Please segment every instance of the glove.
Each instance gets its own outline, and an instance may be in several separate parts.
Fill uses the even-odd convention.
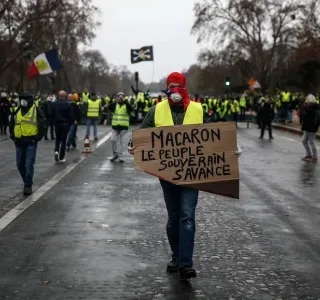
[[[241,150],[240,146],[237,145],[237,149],[236,153],[238,157],[240,157],[242,153],[242,148]]]
[[[128,144],[128,152],[132,155],[134,155],[135,146],[134,148],[133,145],[131,138]]]

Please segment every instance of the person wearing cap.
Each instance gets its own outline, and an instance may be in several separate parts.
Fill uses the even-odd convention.
[[[111,140],[113,153],[113,157],[110,160],[114,163],[117,159],[120,162],[124,162],[123,158],[123,154],[124,148],[123,138],[128,129],[130,124],[129,119],[130,121],[130,115],[133,110],[132,106],[126,101],[123,92],[119,92],[116,98],[116,102],[109,105],[109,111],[113,113],[111,126],[113,130]]]
[[[168,215],[167,228],[167,235],[172,253],[172,258],[167,267],[167,272],[171,273],[175,272],[179,272],[180,278],[185,279],[196,277],[196,272],[193,266],[193,255],[196,225],[195,218],[195,214],[198,198],[199,191],[195,189],[173,184],[162,179],[159,180],[162,188]],[[192,125],[204,123],[204,112],[200,103],[191,101],[186,86],[186,79],[181,73],[175,72],[169,75],[167,79],[167,87],[164,93],[168,96],[168,100],[163,100],[149,110],[140,128],[147,128],[178,125]],[[130,154],[134,154],[135,147],[130,140],[128,150]],[[239,147],[237,154],[241,155],[241,150]]]
[[[32,191],[34,171],[34,167],[36,156],[38,142],[45,136],[47,129],[47,122],[41,109],[35,105],[33,95],[29,92],[23,92],[19,97],[20,105],[15,110],[10,121],[9,129],[10,131],[10,138],[14,141],[16,149],[16,163],[24,184],[24,189],[23,191],[24,195],[31,195]]]
[[[96,93],[91,93],[90,97],[87,101],[86,114],[87,119],[86,124],[86,134],[90,139],[90,129],[91,125],[93,126],[94,136],[94,140],[98,140],[98,121],[99,121],[102,108],[101,105],[101,100],[97,97]]]
[[[193,257],[195,233],[196,228],[195,221],[195,212],[198,200],[198,190],[173,184],[164,180],[160,179],[160,183],[162,188],[168,214],[167,229],[167,235],[172,253],[172,258],[167,267],[167,273],[179,272],[181,278],[188,279],[196,277],[196,272],[193,266]],[[147,128],[164,126],[181,125],[202,124],[204,120],[204,112],[200,103],[191,101],[187,90],[185,77],[181,73],[175,72],[169,75],[167,79],[167,88],[164,92],[169,98],[150,108],[140,128]],[[134,147],[129,145],[129,153],[134,154]]]

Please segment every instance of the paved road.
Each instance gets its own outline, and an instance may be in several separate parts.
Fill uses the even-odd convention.
[[[320,299],[320,293],[320,196],[320,166],[301,162],[303,151],[298,136],[280,132],[275,132],[275,141],[257,140],[259,134],[256,129],[240,128],[238,136],[244,152],[240,159],[241,181],[241,201],[201,193],[197,215],[198,222],[195,264],[200,276],[189,282],[181,281],[174,275],[166,275],[165,268],[169,255],[165,232],[166,213],[158,181],[154,178],[134,170],[132,158],[127,156],[125,165],[110,163],[106,158],[111,155],[110,142],[106,143],[75,169],[0,233],[0,299],[69,299],[151,300],[155,299],[178,300],[204,299],[208,300],[241,299]]]
[[[11,209],[26,198],[22,194],[23,186],[21,178],[16,167],[15,156],[15,150],[13,142],[9,138],[5,138],[1,136],[0,141],[0,218]],[[78,150],[72,150],[66,154],[67,163],[63,164],[54,164],[54,141],[41,141],[38,146],[37,158],[35,168],[34,189],[37,189],[72,162],[76,161],[80,158],[80,153],[83,149],[83,138],[85,134],[85,126],[79,126],[78,135]],[[99,129],[98,134],[100,138],[110,131],[110,128],[101,126]],[[93,142],[91,146],[95,146]]]

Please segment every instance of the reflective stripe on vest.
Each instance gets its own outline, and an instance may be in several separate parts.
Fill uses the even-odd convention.
[[[14,133],[15,138],[21,138],[22,136],[27,137],[34,136],[38,134],[37,117],[37,112],[36,107],[37,106],[33,105],[26,114],[22,116],[21,109],[19,109],[19,110],[14,117],[15,120]]]
[[[90,99],[88,99],[88,106],[87,117],[92,118],[97,118],[99,117],[100,101],[96,100],[97,101],[94,101]]]
[[[118,126],[129,127],[129,117],[126,104],[120,105],[121,104],[117,104],[112,118],[112,126]]]
[[[154,122],[156,127],[166,126],[170,126],[174,125],[172,114],[168,100],[164,100],[156,105],[155,110],[155,118]],[[203,122],[203,110],[201,104],[196,102],[190,101],[185,114],[183,122],[183,125],[200,124],[204,123]]]

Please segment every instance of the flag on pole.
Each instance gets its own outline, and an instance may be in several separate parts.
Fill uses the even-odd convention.
[[[154,59],[153,46],[145,46],[138,49],[131,49],[131,53],[130,51],[131,57],[131,63],[133,64],[138,63],[144,61],[153,61]]]
[[[49,74],[55,71],[59,70],[63,68],[63,66],[59,58],[59,57],[58,53],[56,49],[52,49],[48,51],[40,54],[33,60],[33,62],[27,71],[27,77],[29,78],[36,77],[36,76]]]

